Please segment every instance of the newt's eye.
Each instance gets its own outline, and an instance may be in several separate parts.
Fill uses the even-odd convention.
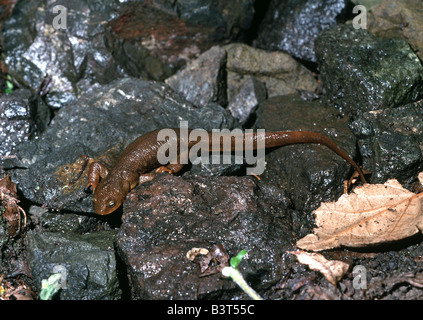
[[[117,203],[113,200],[111,200],[110,202],[109,200],[108,206],[110,207],[114,207],[116,204]]]

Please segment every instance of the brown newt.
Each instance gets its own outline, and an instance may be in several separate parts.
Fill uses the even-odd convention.
[[[158,156],[158,150],[167,141],[158,141],[158,134],[160,130],[156,130],[140,136],[124,149],[114,167],[110,170],[102,164],[93,160],[90,161],[88,172],[88,181],[87,188],[92,187],[93,191],[93,204],[95,212],[100,215],[106,215],[111,213],[117,209],[123,202],[127,194],[138,185],[142,183],[153,179],[155,175],[163,172],[174,173],[178,172],[183,168],[184,164],[178,163],[174,164],[170,163],[164,166],[159,163]],[[353,166],[358,173],[363,183],[367,183],[360,168],[348,155],[335,145],[335,143],[327,137],[319,133],[308,131],[282,131],[280,132],[266,132],[263,136],[259,136],[255,133],[242,134],[243,143],[246,146],[247,135],[253,142],[253,150],[257,149],[258,144],[257,141],[258,137],[264,138],[264,148],[272,148],[292,144],[312,143],[324,145],[333,151]],[[180,142],[180,129],[173,129],[176,134],[178,146]],[[207,133],[210,139],[209,152],[213,151],[212,140],[212,133]],[[188,150],[200,141],[188,141]],[[231,135],[231,150],[234,151],[234,137]],[[223,142],[218,147],[218,151],[222,151]],[[155,172],[149,172],[155,169]]]

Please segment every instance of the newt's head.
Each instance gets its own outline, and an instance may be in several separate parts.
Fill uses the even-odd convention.
[[[100,183],[95,190],[93,196],[93,205],[95,213],[99,215],[107,215],[113,212],[117,209],[122,205],[124,199],[129,191],[129,188],[126,183],[108,183],[105,180],[104,183]]]

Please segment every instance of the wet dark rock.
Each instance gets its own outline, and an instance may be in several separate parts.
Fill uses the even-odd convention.
[[[261,177],[262,181],[278,187],[287,190],[290,199],[292,199],[294,209],[304,213],[302,224],[310,227],[314,220],[311,212],[319,206],[322,201],[333,201],[343,193],[343,181],[350,177],[352,170],[348,163],[325,146],[310,144],[284,146],[271,152],[266,155],[266,168]],[[264,128],[268,131],[308,130],[324,134],[334,141],[336,145],[354,159],[356,155],[356,139],[348,127],[348,118],[340,116],[339,112],[334,108],[323,104],[318,101],[304,101],[296,94],[295,96],[284,96],[271,98],[262,103],[257,110],[256,128]]]
[[[252,114],[253,114],[259,103],[264,101],[267,96],[267,92],[265,84],[259,80],[252,76],[245,76],[246,80],[240,90],[229,103],[228,108],[231,112],[231,113],[241,124],[245,124]]]
[[[111,20],[116,15],[120,5],[115,1],[44,1],[40,0],[30,1],[23,0],[17,3],[11,16],[3,23],[3,28],[5,59],[9,72],[17,81],[36,90],[40,85],[47,74],[53,77],[53,85],[46,99],[52,107],[60,107],[64,104],[72,102],[88,84],[97,82],[106,83],[124,74],[113,59],[111,54],[106,49],[104,41],[104,25],[99,22]],[[67,25],[64,29],[54,29],[53,20],[60,12],[54,13],[52,8],[58,5],[63,5],[66,9],[66,21],[61,21]]]
[[[371,182],[376,183],[382,183],[389,179],[397,179],[400,181],[404,181],[411,177],[416,176],[423,168],[422,158],[423,142],[423,100],[396,108],[379,110],[364,113],[361,117],[355,120],[350,126],[354,133],[358,138],[359,146],[363,161],[363,167],[372,172]]]
[[[408,42],[419,57],[422,62],[423,60],[423,7],[419,1],[411,0],[396,1],[394,0],[381,0],[376,2],[377,6],[374,6],[371,11],[368,11],[367,22],[368,30],[375,35],[383,37],[400,37],[404,39]]]
[[[158,2],[148,1],[141,3],[130,3],[126,6],[121,15],[109,23],[110,34],[106,35],[110,50],[129,75],[146,77],[155,80],[164,80],[190,60],[194,58],[214,45],[237,37],[241,30],[248,29],[251,23],[254,11],[251,0],[231,1],[220,1],[162,1]]]
[[[316,91],[317,83],[311,72],[286,53],[276,51],[270,52],[252,47],[244,44],[235,43],[224,46],[227,53],[227,68],[228,78],[227,82],[228,92],[228,100],[231,101],[243,86],[245,81],[249,79],[249,76],[253,76],[257,79],[265,83],[267,91],[269,97],[296,93],[297,90]]]
[[[316,62],[314,47],[314,42],[319,33],[323,30],[336,23],[336,19],[341,13],[345,7],[345,0],[332,0],[328,1],[318,0],[292,0],[284,1],[272,0],[270,4],[265,17],[260,26],[258,37],[254,44],[258,47],[269,50],[281,50],[301,59]]]
[[[16,4],[17,1],[9,1],[5,3],[3,3],[1,4],[0,9],[0,23],[1,23],[12,13],[13,9]]]
[[[259,291],[264,290],[279,280],[285,267],[282,259],[291,240],[289,224],[286,220],[286,198],[269,198],[262,194],[260,183],[252,177],[214,177],[209,179],[200,177],[185,178],[164,174],[152,181],[137,188],[130,193],[125,203],[122,224],[117,237],[118,250],[127,267],[133,299],[197,299],[230,298],[239,297],[240,293],[230,279],[223,279],[219,271],[206,276],[201,277],[200,266],[202,259],[201,254],[192,262],[187,257],[187,252],[193,248],[204,248],[211,250],[214,245],[222,245],[230,256],[234,256],[242,249],[248,250],[248,254],[239,265],[239,270],[253,287]]]
[[[190,1],[179,0],[175,1],[168,1],[168,3],[173,3],[174,9],[180,18],[190,23],[197,24],[204,24],[214,28],[216,36],[220,36],[221,38],[234,39],[238,36],[240,32],[247,30],[250,26],[254,15],[253,0],[248,0],[226,1],[225,0],[211,1],[198,0]]]
[[[59,272],[65,275],[66,280],[65,287],[60,290],[58,294],[60,300],[93,300],[100,299],[104,300],[119,299],[122,293],[119,287],[118,277],[116,269],[116,259],[114,249],[115,231],[103,231],[90,234],[80,235],[69,233],[35,232],[29,232],[25,239],[27,260],[32,274],[34,286],[37,290],[41,290],[41,283],[43,279],[48,279],[51,274]]]
[[[207,129],[233,128],[235,121],[222,107],[211,104],[207,107],[199,108],[186,101],[164,84],[132,78],[125,78],[103,86],[97,85],[80,97],[75,105],[63,107],[57,114],[49,127],[39,139],[22,144],[16,153],[20,159],[3,160],[2,165],[7,168],[15,168],[11,173],[13,181],[17,182],[19,188],[27,199],[37,204],[44,204],[48,209],[65,210],[79,212],[93,212],[91,198],[84,191],[86,184],[86,169],[81,176],[85,161],[79,157],[85,155],[100,159],[109,165],[113,164],[124,147],[143,133],[160,128],[169,128],[180,127],[180,120],[187,120],[190,127]]]
[[[0,97],[0,156],[13,156],[16,147],[23,142],[33,138],[45,130],[50,119],[50,111],[43,101],[30,91],[25,89],[20,89]]]
[[[186,165],[183,170],[186,172],[182,173],[186,176],[196,175],[200,175],[204,177],[221,176],[237,175],[241,175],[245,173],[245,168],[244,164],[234,162],[236,161],[235,156],[231,155],[230,163],[224,163],[221,161],[218,163],[213,163],[212,154],[209,158],[209,163],[199,162],[201,163],[195,165],[191,164]]]
[[[355,115],[368,111],[380,109],[392,108],[416,101],[423,96],[423,66],[406,41],[396,38],[379,38],[362,29],[357,30],[351,25],[338,25],[322,32],[317,39],[315,47],[322,79],[323,88],[328,99],[344,112]]]
[[[189,64],[185,68],[164,81],[177,92],[183,95],[189,101],[198,106],[205,106],[210,103],[216,103],[225,106],[227,105],[226,88],[226,72],[225,68],[226,60],[226,51],[219,46],[214,46]]]
[[[28,211],[28,215],[38,231],[46,231],[56,233],[73,233],[82,234],[90,232],[94,232],[100,230],[102,224],[100,220],[93,216],[84,215],[69,213],[50,212],[48,209],[36,206],[31,206]]]

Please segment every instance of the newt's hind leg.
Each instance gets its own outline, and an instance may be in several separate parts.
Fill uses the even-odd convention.
[[[86,189],[87,189],[91,186],[92,188],[93,193],[100,182],[100,179],[104,179],[108,174],[108,168],[103,164],[97,161],[92,158],[89,158],[84,156],[84,159],[88,160],[88,179]]]
[[[165,166],[161,166],[159,167],[154,171],[158,174],[165,172],[172,174],[175,174],[182,170],[187,160],[188,160],[189,150],[187,149],[178,154],[177,157],[176,161],[171,161]]]
[[[158,173],[150,172],[152,173],[147,173],[141,174],[138,181],[138,185],[140,185],[146,182],[153,180],[157,174]]]
[[[138,181],[138,185],[140,185],[144,183],[152,180],[159,174],[165,172],[172,174],[179,172],[183,167],[183,165],[179,164],[169,164],[166,166],[162,166],[158,168],[153,172],[141,174]]]
[[[184,164],[180,164],[178,163],[176,164],[169,164],[165,166],[162,166],[156,169],[156,173],[159,174],[165,172],[172,174],[178,173],[184,166]]]

